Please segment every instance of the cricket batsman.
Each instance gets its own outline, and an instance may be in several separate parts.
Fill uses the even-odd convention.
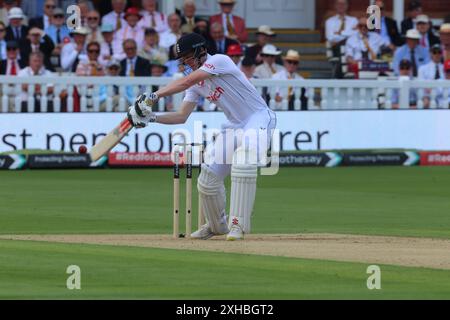
[[[181,65],[192,71],[184,77],[174,81],[154,93],[146,93],[138,97],[133,106],[129,107],[128,118],[135,128],[144,128],[150,123],[155,123],[171,125],[185,123],[196,106],[200,96],[213,102],[223,111],[228,121],[222,127],[222,132],[206,149],[206,157],[213,158],[215,154],[225,155],[225,161],[207,161],[203,164],[197,187],[200,195],[200,204],[204,213],[207,223],[191,235],[192,238],[205,240],[217,235],[227,235],[227,240],[240,240],[251,231],[251,219],[256,191],[257,163],[253,161],[238,161],[237,153],[244,154],[244,159],[251,159],[250,154],[256,154],[258,158],[267,153],[270,143],[271,134],[276,127],[276,115],[269,108],[256,89],[228,56],[220,54],[211,56],[207,52],[205,39],[199,34],[191,33],[180,38],[176,45],[177,56]],[[179,111],[155,115],[152,111],[151,105],[156,105],[159,99],[179,93],[186,91],[185,97]],[[230,140],[228,129],[264,133],[266,144],[258,143],[256,135],[234,135]],[[224,180],[231,173],[232,180],[229,218],[227,222],[226,205],[226,195]]]

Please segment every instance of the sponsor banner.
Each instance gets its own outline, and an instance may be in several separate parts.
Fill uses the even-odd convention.
[[[396,153],[392,152],[392,153],[343,153],[342,166],[380,166],[384,165],[395,166],[411,166],[419,164],[420,157],[417,153],[413,152],[400,152]]]
[[[0,170],[15,170],[22,169],[26,163],[26,157],[22,155],[12,154],[13,155],[8,155],[4,156],[0,155]]]
[[[277,112],[277,127],[280,131],[280,151],[311,151],[361,149],[394,149],[437,150],[450,150],[450,110],[383,110],[363,111],[344,111]],[[23,114],[0,114],[0,152],[6,152],[25,149],[38,149],[71,152],[76,152],[81,144],[90,148],[115,127],[124,117],[124,113],[51,113],[39,114],[25,113]],[[210,141],[226,121],[224,114],[219,112],[198,112],[192,114],[185,124],[173,126],[153,124],[144,129],[132,130],[112,152],[169,152],[171,141],[182,142],[184,136],[194,142]]]
[[[161,152],[147,153],[149,152],[144,152],[140,153],[110,153],[109,156],[108,165],[111,167],[169,167],[173,165],[171,157],[171,153]]]
[[[444,151],[442,152],[421,152],[420,155],[420,164],[423,166],[450,166],[450,151]]]
[[[86,168],[90,167],[91,163],[89,155],[85,154],[44,154],[40,155],[28,155],[28,167],[32,169],[42,169],[75,168]]]
[[[331,152],[326,153],[283,153],[279,155],[279,162],[280,166],[305,167],[333,167],[337,166],[341,163],[342,157],[337,153]]]

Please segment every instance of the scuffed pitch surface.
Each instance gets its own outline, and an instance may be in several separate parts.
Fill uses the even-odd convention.
[[[166,235],[14,235],[2,235],[0,239],[19,240],[107,245],[146,247],[235,253],[329,260],[337,261],[358,262],[376,264],[386,264],[402,266],[423,267],[438,269],[450,269],[450,240],[423,238],[416,238],[323,234],[305,234],[301,235],[253,235],[247,236],[245,241],[229,242],[225,241],[223,236],[206,241],[182,239],[174,239]]]

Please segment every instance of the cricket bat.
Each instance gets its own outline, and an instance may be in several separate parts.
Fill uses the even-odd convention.
[[[124,138],[133,127],[130,121],[126,117],[121,123],[103,138],[100,142],[93,146],[89,153],[92,162],[96,162],[102,157],[106,155]]]

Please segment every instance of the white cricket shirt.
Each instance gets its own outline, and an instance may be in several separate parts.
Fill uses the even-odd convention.
[[[250,116],[259,111],[268,109],[269,108],[256,89],[228,56],[220,54],[212,56],[208,55],[207,60],[200,69],[215,76],[193,86],[186,91],[186,95],[183,101],[192,102],[197,102],[200,97],[204,97],[221,108],[229,121],[236,124],[246,123]]]

